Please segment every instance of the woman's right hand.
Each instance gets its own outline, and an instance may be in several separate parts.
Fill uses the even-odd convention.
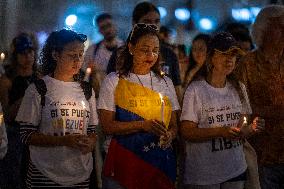
[[[142,129],[146,132],[152,133],[158,136],[165,135],[166,135],[167,131],[167,130],[164,125],[160,122],[156,120],[147,120],[145,121],[144,121],[143,125]]]
[[[222,137],[230,139],[239,139],[240,135],[240,128],[236,127],[221,127],[221,133]]]
[[[81,151],[84,154],[88,153],[89,151],[90,153],[90,145],[95,145],[93,144],[88,144],[91,142],[86,142],[86,138],[89,136],[77,134],[72,134],[70,135],[66,135],[65,138],[65,146],[67,146],[71,148],[74,148]]]

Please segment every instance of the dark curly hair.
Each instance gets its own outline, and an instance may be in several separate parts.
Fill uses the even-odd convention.
[[[54,72],[56,68],[57,64],[56,59],[55,61],[52,55],[53,51],[60,53],[61,53],[66,45],[70,43],[75,41],[79,41],[83,43],[87,40],[87,36],[83,34],[79,34],[71,30],[63,29],[61,30],[52,32],[47,39],[43,48],[40,54],[40,58],[41,70],[43,75],[53,75]]]
[[[157,28],[155,29],[156,26],[151,24],[136,24],[131,31],[127,39],[127,42],[125,47],[119,55],[117,61],[118,68],[117,68],[119,76],[128,76],[133,67],[133,55],[131,55],[129,49],[128,45],[129,43],[133,45],[137,44],[137,43],[141,37],[148,35],[155,36],[159,39],[158,29]],[[163,77],[163,76],[159,62],[160,53],[158,59],[151,69],[157,76]],[[145,25],[142,28],[141,25]]]

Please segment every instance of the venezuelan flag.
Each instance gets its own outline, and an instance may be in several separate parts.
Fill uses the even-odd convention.
[[[176,157],[172,148],[162,149],[159,144],[159,137],[150,133],[141,132],[127,135],[114,136],[109,147],[108,152],[104,166],[104,175],[117,181],[124,187],[128,189],[170,189],[174,188],[174,184],[176,177]],[[120,79],[115,91],[116,116],[116,120],[125,122],[143,120],[150,120],[152,119],[161,120],[161,100],[158,93],[135,83],[130,82],[124,79]],[[166,127],[168,127],[170,121],[172,109],[168,97],[165,97],[164,120]]]

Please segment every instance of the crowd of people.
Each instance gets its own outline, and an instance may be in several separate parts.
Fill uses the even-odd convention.
[[[252,26],[251,36],[247,27],[241,24],[230,24],[224,30],[211,34],[200,33],[193,38],[189,56],[185,55],[183,46],[175,46],[169,43],[169,29],[160,26],[160,14],[156,6],[149,2],[141,2],[134,8],[132,16],[132,28],[126,41],[119,39],[112,15],[106,12],[96,17],[96,23],[104,39],[92,45],[84,52],[87,36],[68,29],[63,29],[50,33],[38,57],[38,45],[33,35],[25,33],[20,34],[12,40],[8,64],[5,68],[5,74],[0,77],[0,189],[47,188],[160,189],[284,189],[284,116],[284,13],[284,6],[278,5],[267,6],[261,10]]]

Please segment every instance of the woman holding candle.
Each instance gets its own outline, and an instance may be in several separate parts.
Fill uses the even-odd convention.
[[[68,188],[89,188],[89,178],[93,167],[92,152],[95,145],[96,137],[94,130],[98,122],[96,110],[96,106],[94,93],[87,90],[84,82],[80,82],[76,76],[83,61],[84,43],[86,40],[86,36],[82,34],[78,34],[70,30],[63,30],[52,32],[49,36],[41,53],[41,60],[44,76],[42,80],[36,82],[28,87],[25,94],[16,119],[21,124],[21,138],[24,143],[29,145],[30,153],[30,159],[27,180],[27,188],[39,187]],[[85,104],[85,109],[82,104],[82,100]],[[45,93],[41,92],[46,89]]]
[[[9,140],[7,153],[5,157],[0,163],[0,188],[6,188],[7,185],[12,189],[17,189],[24,188],[24,182],[26,173],[27,161],[27,147],[23,145],[20,139],[20,129],[19,125],[15,120],[18,110],[25,92],[30,83],[34,82],[38,75],[36,72],[37,52],[37,44],[34,35],[26,33],[20,33],[11,41],[11,49],[9,55],[9,64],[5,68],[5,74],[0,77],[0,101],[2,104],[6,127],[8,140]]]
[[[243,150],[243,146],[240,138],[244,137],[255,132],[264,126],[264,120],[255,117],[253,124],[249,125],[249,132],[244,132],[242,116],[251,114],[251,110],[244,85],[239,82],[233,77],[232,72],[235,66],[236,58],[242,52],[237,45],[237,43],[229,33],[217,33],[210,42],[206,63],[208,70],[205,78],[201,80],[192,82],[187,89],[185,94],[181,119],[181,135],[186,141],[186,156],[184,182],[186,189],[243,189],[245,180],[247,167]]]
[[[171,146],[169,147],[177,132],[175,111],[180,110],[172,81],[168,77],[161,75],[159,63],[159,45],[158,31],[156,25],[146,24],[135,24],[127,40],[127,45],[119,57],[119,61],[118,65],[122,65],[117,72],[110,73],[103,82],[100,92],[98,107],[100,120],[104,131],[108,136],[108,140],[107,153],[103,170],[104,180],[103,184],[105,188],[122,188],[133,189],[146,188],[150,189],[159,188],[174,188],[176,168],[175,154]]]

